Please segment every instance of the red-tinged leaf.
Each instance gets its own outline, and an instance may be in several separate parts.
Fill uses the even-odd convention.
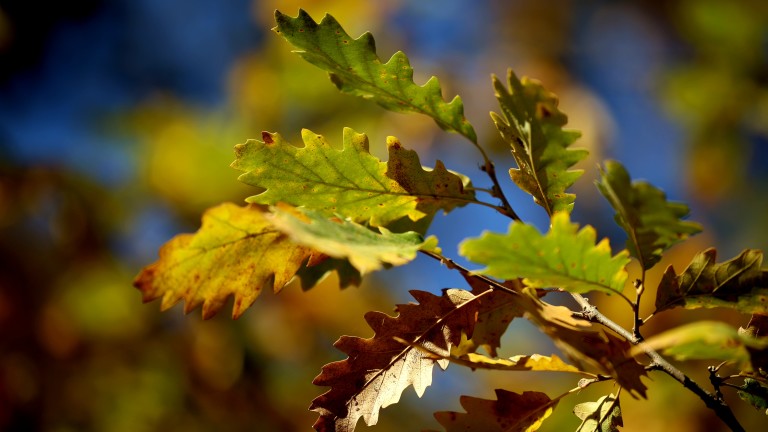
[[[444,291],[442,297],[421,291],[411,291],[418,304],[397,305],[398,316],[390,316],[381,312],[368,312],[364,318],[375,332],[373,337],[367,339],[345,335],[335,343],[335,347],[348,355],[348,359],[326,364],[312,383],[322,386],[331,386],[330,390],[314,399],[310,409],[321,414],[314,426],[317,431],[353,431],[360,417],[370,426],[377,422],[380,409],[397,402],[401,394],[411,384],[419,397],[431,383],[432,368],[438,362],[444,369],[448,361],[435,359],[416,347],[433,352],[445,357],[449,355],[451,347],[459,343],[463,332],[471,336],[477,315],[477,297],[464,290],[450,289]]]
[[[496,389],[497,400],[489,400],[465,396],[461,396],[460,403],[467,413],[447,412],[436,412],[434,416],[447,432],[528,432],[538,430],[542,423],[553,411],[557,403],[541,392],[529,391],[519,394],[501,389]]]

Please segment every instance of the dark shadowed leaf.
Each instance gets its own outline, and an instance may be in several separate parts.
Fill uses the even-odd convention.
[[[460,403],[467,413],[447,412],[436,412],[434,416],[447,432],[528,432],[538,430],[545,419],[550,416],[556,405],[556,401],[552,401],[545,393],[529,391],[519,394],[501,389],[495,389],[497,400],[489,400],[466,396],[461,396]]]
[[[733,259],[720,263],[716,263],[717,253],[713,247],[697,254],[682,274],[678,275],[671,265],[667,268],[659,285],[656,301],[656,310],[660,311],[680,306],[690,309],[722,307],[735,309],[745,313],[768,313],[768,271],[761,269],[763,254],[760,250],[747,249]]]
[[[650,184],[642,181],[632,182],[626,170],[620,163],[613,161],[606,161],[604,170],[601,171],[601,180],[595,183],[602,194],[609,202],[616,212],[615,219],[628,235],[627,246],[633,256],[639,260],[644,269],[649,269],[660,260],[663,252],[675,244],[701,231],[701,224],[680,220],[689,213],[688,205],[667,201],[664,192]]]

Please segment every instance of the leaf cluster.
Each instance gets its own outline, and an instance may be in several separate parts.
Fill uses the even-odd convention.
[[[374,311],[364,315],[373,337],[343,336],[333,345],[348,358],[325,365],[313,383],[330,389],[313,400],[310,409],[318,413],[316,431],[353,431],[361,418],[368,426],[376,423],[381,409],[397,402],[410,385],[420,397],[431,383],[434,364],[444,369],[451,363],[475,369],[560,372],[578,377],[573,388],[554,397],[538,391],[514,392],[496,388],[496,401],[461,396],[464,413],[438,412],[434,416],[447,431],[536,430],[562,400],[588,386],[606,381],[616,384],[619,391],[573,407],[582,431],[614,431],[624,424],[619,403],[622,390],[639,399],[648,396],[645,378],[651,370],[665,372],[702,399],[728,426],[738,430],[739,424],[719,394],[722,387],[735,387],[740,397],[762,410],[765,406],[768,371],[768,286],[760,250],[746,250],[736,258],[717,264],[715,248],[702,251],[680,275],[670,265],[657,288],[656,314],[678,306],[688,309],[722,307],[753,315],[748,327],[738,330],[722,322],[700,321],[645,339],[641,328],[649,318],[638,316],[648,270],[660,262],[666,250],[702,230],[699,224],[684,220],[689,211],[685,204],[668,201],[663,191],[644,181],[633,181],[620,162],[606,161],[596,186],[615,211],[615,221],[627,233],[627,249],[616,251],[590,227],[570,220],[576,197],[567,191],[583,173],[572,167],[587,156],[587,151],[570,147],[581,135],[565,128],[568,117],[558,109],[558,99],[538,81],[508,73],[506,86],[494,76],[491,83],[502,114],[491,113],[491,119],[509,148],[517,167],[509,167],[509,182],[531,195],[551,219],[546,233],[520,219],[504,195],[504,190],[471,125],[464,116],[461,97],[444,102],[437,77],[417,86],[408,58],[400,51],[385,63],[379,59],[370,33],[352,39],[332,16],[327,15],[318,24],[303,10],[294,18],[276,11],[276,32],[294,46],[302,58],[327,72],[338,90],[373,101],[391,111],[428,115],[443,130],[461,135],[478,149],[491,187],[475,188],[468,176],[448,170],[439,159],[431,169],[422,166],[419,156],[394,137],[387,138],[388,161],[371,156],[367,136],[345,128],[340,146],[306,129],[302,131],[303,146],[292,145],[271,131],[236,146],[233,167],[241,172],[239,180],[258,189],[245,207],[229,203],[207,210],[197,233],[179,235],[162,247],[158,262],[146,267],[134,281],[146,302],[160,298],[164,310],[183,300],[185,313],[202,304],[203,318],[210,318],[233,296],[233,318],[240,316],[265,289],[280,290],[295,277],[309,290],[329,273],[337,272],[341,286],[358,285],[363,274],[411,262],[419,253],[439,260],[450,270],[462,273],[468,289],[444,289],[440,295],[412,290],[415,303],[397,305],[394,316]],[[485,232],[460,244],[457,253],[480,268],[471,270],[455,263],[438,248],[436,237],[425,237],[434,215],[467,205],[481,205],[512,219],[507,233]],[[513,319],[527,319],[556,344],[564,358],[531,352],[500,359],[496,350]],[[737,372],[727,378],[713,377],[714,395],[701,388],[661,356],[722,361]],[[581,296],[587,293],[613,295],[626,304],[635,324],[631,331],[618,326]],[[572,309],[545,301],[545,296],[570,295],[582,308]],[[635,295],[626,294],[632,258],[640,264],[641,276],[633,281]]]

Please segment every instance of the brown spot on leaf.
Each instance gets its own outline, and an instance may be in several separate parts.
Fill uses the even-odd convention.
[[[262,133],[262,138],[265,144],[272,144],[274,141],[271,134],[269,133],[270,132],[264,131]]]

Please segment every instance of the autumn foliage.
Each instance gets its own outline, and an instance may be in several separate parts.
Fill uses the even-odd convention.
[[[502,179],[464,114],[460,96],[445,103],[437,77],[416,86],[408,58],[400,51],[385,63],[379,59],[370,33],[352,39],[333,17],[327,15],[318,23],[302,10],[295,18],[276,12],[276,33],[286,39],[303,59],[329,73],[332,83],[342,92],[368,99],[391,111],[429,115],[440,129],[463,136],[477,151],[488,188],[477,188],[478,180],[450,170],[439,160],[425,169],[418,155],[395,137],[387,138],[388,161],[371,155],[367,136],[346,128],[339,143],[303,129],[303,147],[290,144],[278,133],[267,132],[236,146],[233,167],[241,172],[239,180],[258,189],[245,206],[228,203],[207,210],[197,233],[179,235],[162,247],[158,261],[144,269],[134,282],[146,301],[160,299],[163,311],[183,300],[185,313],[201,306],[204,319],[215,315],[231,295],[234,299],[233,318],[242,315],[265,289],[278,292],[295,277],[308,290],[330,273],[337,273],[340,286],[357,285],[364,274],[409,263],[420,253],[442,262],[446,271],[460,272],[467,282],[466,289],[444,289],[440,294],[411,290],[415,302],[397,305],[395,316],[371,310],[364,318],[375,334],[369,338],[343,336],[333,345],[348,358],[325,365],[313,383],[327,389],[309,407],[320,415],[314,426],[317,431],[353,431],[361,419],[368,425],[376,424],[381,409],[397,402],[409,386],[421,397],[431,383],[434,366],[446,367],[451,363],[475,369],[560,372],[574,376],[574,389],[555,396],[538,391],[513,392],[496,388],[496,401],[460,396],[464,412],[437,412],[434,417],[448,431],[535,431],[556,408],[563,409],[566,398],[593,384],[609,381],[617,385],[600,400],[574,403],[569,407],[582,422],[578,431],[614,431],[623,425],[620,397],[647,398],[652,374],[667,374],[680,383],[680,391],[692,391],[732,430],[743,430],[720,393],[723,387],[735,387],[742,400],[764,411],[768,402],[768,282],[760,251],[750,250],[718,264],[714,248],[700,252],[681,273],[670,265],[656,291],[656,313],[673,308],[729,308],[745,314],[745,328],[737,329],[718,321],[700,321],[644,339],[642,326],[654,316],[640,317],[640,306],[646,287],[646,271],[655,266],[670,247],[701,231],[701,225],[687,220],[688,206],[667,200],[663,191],[644,181],[634,181],[618,161],[605,161],[596,186],[614,210],[616,223],[627,233],[626,249],[616,250],[589,225],[580,226],[569,217],[577,197],[568,191],[583,172],[572,167],[587,156],[587,151],[571,147],[581,134],[566,128],[567,115],[559,110],[557,97],[537,81],[508,73],[505,82],[494,76],[491,82],[501,113],[490,113],[493,123],[514,157],[516,167],[505,167]],[[511,222],[507,233],[481,232],[459,244],[458,254],[476,265],[472,270],[456,263],[427,232],[434,215],[468,205],[489,207]],[[514,319],[526,319],[557,345],[563,356],[526,353],[509,358],[498,358],[501,337]],[[515,185],[530,195],[551,219],[547,233],[522,220],[504,195],[502,185]],[[723,363],[711,370],[731,370],[727,378],[713,378],[708,391],[666,360],[704,359]],[[595,292],[624,302],[634,325],[625,329],[601,313],[582,294]],[[571,296],[579,308],[554,305],[546,300],[559,295]],[[627,268],[634,259],[641,266],[640,276],[631,281]]]

